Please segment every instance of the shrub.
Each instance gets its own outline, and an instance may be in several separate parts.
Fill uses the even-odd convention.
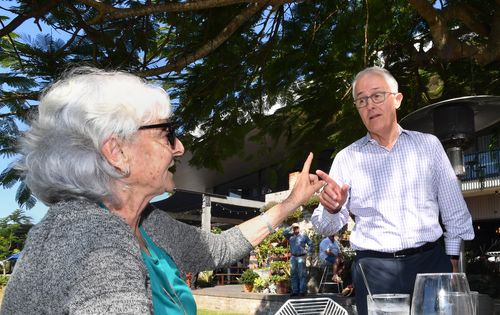
[[[248,269],[244,271],[239,279],[238,278],[239,283],[244,284],[253,284],[255,280],[255,279],[259,278],[259,275],[257,273],[250,269]]]
[[[4,287],[6,286],[8,281],[9,281],[9,277],[5,276],[1,275],[3,276],[0,276],[0,287]]]
[[[214,282],[215,282],[214,277],[214,272],[212,271],[203,271],[198,274],[198,277],[196,281],[196,285],[200,287],[208,287],[213,286]]]
[[[303,205],[303,209],[307,211],[312,213],[317,206],[318,206],[320,202],[319,195],[314,195],[304,204]]]

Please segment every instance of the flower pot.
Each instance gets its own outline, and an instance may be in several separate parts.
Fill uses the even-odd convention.
[[[244,289],[244,292],[249,293],[253,291],[253,289],[254,285],[250,283],[249,284],[245,284],[243,285]]]
[[[276,293],[281,294],[285,294],[289,293],[289,281],[287,280],[279,280],[281,281],[277,281],[276,284],[277,290],[276,288]]]

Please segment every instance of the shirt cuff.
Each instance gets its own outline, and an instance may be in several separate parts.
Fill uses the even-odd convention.
[[[446,239],[445,237],[445,246],[446,254],[452,256],[454,256],[459,255],[460,251],[461,242],[462,240],[460,238],[456,239]]]

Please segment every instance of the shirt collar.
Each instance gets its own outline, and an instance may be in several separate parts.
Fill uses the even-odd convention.
[[[369,132],[367,132],[367,134],[361,140],[361,146],[364,146],[368,144],[368,143],[377,144],[378,146],[378,142],[374,139],[371,136]],[[409,134],[408,131],[409,130],[403,129],[398,123],[398,139],[400,135],[404,133],[405,134]]]

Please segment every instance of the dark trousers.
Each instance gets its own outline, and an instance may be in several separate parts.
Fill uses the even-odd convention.
[[[452,266],[449,258],[446,254],[443,247],[439,245],[430,250],[401,258],[384,258],[366,257],[363,255],[356,255],[353,266],[353,279],[355,291],[356,304],[358,315],[367,315],[367,291],[359,267],[361,262],[369,286],[371,290],[372,294],[395,293],[405,293],[412,294],[417,273],[427,273],[452,272]]]

